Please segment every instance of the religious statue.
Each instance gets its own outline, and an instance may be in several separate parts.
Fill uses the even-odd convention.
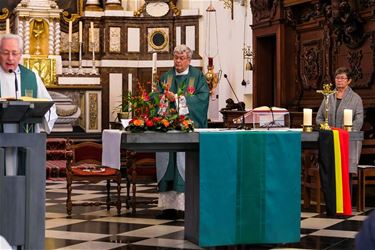
[[[40,49],[41,49],[40,45],[41,35],[43,34],[44,30],[44,23],[42,19],[40,18],[36,18],[34,21],[34,23],[32,31],[34,38],[35,36],[36,42],[36,48],[35,55],[40,55],[41,53]]]

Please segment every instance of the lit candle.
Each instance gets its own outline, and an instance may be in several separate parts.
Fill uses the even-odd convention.
[[[352,110],[350,109],[344,109],[344,126],[352,126]]]
[[[6,20],[6,34],[9,34],[10,32],[10,21],[8,17]]]
[[[94,23],[92,22],[90,22],[90,31],[91,37],[90,42],[94,43]]]
[[[152,73],[156,72],[157,68],[156,66],[157,60],[157,53],[153,53],[152,58]]]
[[[312,109],[304,108],[303,111],[303,125],[306,126],[312,126]]]
[[[82,21],[79,21],[79,43],[82,43]]]
[[[69,21],[69,27],[68,38],[68,42],[72,42],[72,21]]]

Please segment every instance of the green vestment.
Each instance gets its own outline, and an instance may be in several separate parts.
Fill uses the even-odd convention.
[[[202,128],[207,128],[207,116],[209,100],[209,90],[208,85],[202,72],[194,67],[189,66],[189,71],[187,75],[177,75],[174,67],[161,76],[160,83],[166,83],[170,84],[170,91],[176,94],[179,89],[182,89],[185,96],[189,112],[189,116],[193,121],[195,127]],[[165,166],[160,166],[161,169],[158,169],[158,172],[161,171],[165,173],[159,182],[159,191],[163,192],[174,190],[178,192],[184,192],[184,180],[180,172],[185,170],[185,166],[177,166],[177,157],[176,153],[170,153],[167,170],[165,171]],[[194,93],[188,94],[186,90],[189,86],[194,88]],[[158,90],[163,91],[160,85]]]

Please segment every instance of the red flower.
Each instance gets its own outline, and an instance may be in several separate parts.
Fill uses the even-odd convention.
[[[161,121],[163,119],[160,117],[155,117],[154,116],[153,121],[157,123]]]
[[[155,125],[154,124],[152,120],[148,119],[145,124],[146,124],[147,127],[151,127]]]
[[[193,86],[188,86],[187,88],[187,92],[189,95],[193,95],[195,91],[195,87]]]

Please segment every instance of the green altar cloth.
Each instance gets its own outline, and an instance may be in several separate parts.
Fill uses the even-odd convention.
[[[300,221],[301,181],[301,132],[283,131],[232,131],[230,132],[200,132],[200,201],[199,245],[203,247],[242,244],[279,243],[298,242],[300,238]]]

